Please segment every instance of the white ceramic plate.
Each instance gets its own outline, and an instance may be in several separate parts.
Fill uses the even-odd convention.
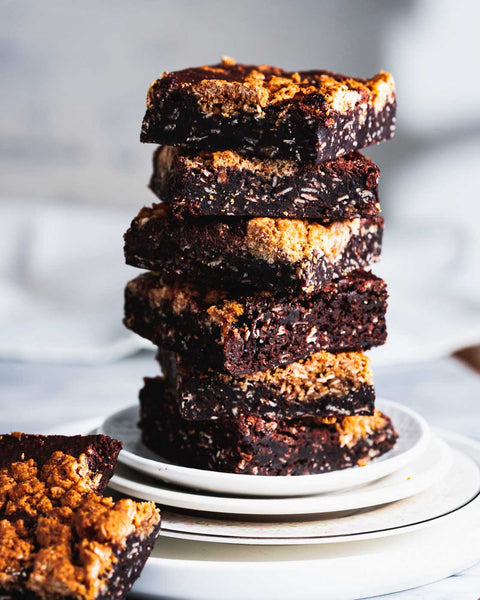
[[[119,462],[163,481],[184,487],[205,490],[221,494],[284,497],[324,493],[350,488],[368,483],[392,473],[408,464],[423,452],[428,442],[430,435],[429,427],[424,419],[414,411],[394,402],[377,399],[376,406],[390,417],[399,435],[399,439],[392,450],[362,467],[358,467],[322,474],[295,476],[266,476],[226,473],[196,469],[180,466],[159,458],[141,443],[138,425],[138,407],[134,406],[120,411],[107,418],[98,431],[123,441],[124,447],[119,456]]]
[[[198,492],[193,490],[183,491],[147,476],[123,465],[117,465],[116,473],[108,484],[111,489],[140,499],[153,501],[163,506],[207,512],[242,515],[299,515],[340,512],[375,506],[410,497],[426,489],[441,479],[451,467],[453,455],[449,446],[437,436],[433,436],[423,454],[404,467],[392,474],[360,487],[344,492],[298,497],[276,498],[257,498],[222,496]]]

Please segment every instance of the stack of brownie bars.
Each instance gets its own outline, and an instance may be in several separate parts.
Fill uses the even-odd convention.
[[[392,448],[397,436],[389,417],[375,409],[375,394],[369,360],[364,351],[386,341],[385,315],[387,295],[385,282],[365,269],[380,256],[383,225],[377,194],[379,171],[358,149],[393,137],[396,105],[393,78],[383,71],[371,79],[355,79],[324,71],[287,72],[275,67],[242,65],[226,57],[220,64],[166,73],[150,86],[140,140],[160,144],[154,155],[154,169],[150,187],[163,202],[142,209],[125,235],[126,263],[149,270],[126,285],[125,325],[159,347],[157,357],[164,377],[147,378],[140,394],[142,439],[146,446],[163,457],[186,466],[230,472],[269,475],[294,475],[325,472],[362,464]]]

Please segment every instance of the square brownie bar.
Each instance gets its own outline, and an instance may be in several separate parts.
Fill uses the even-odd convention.
[[[377,410],[373,416],[357,416],[334,419],[269,420],[256,416],[247,416],[240,414],[233,418],[210,421],[188,421],[181,419],[175,398],[161,378],[147,379],[140,393],[140,427],[144,444],[162,457],[181,465],[224,472],[274,476],[285,475],[300,475],[327,472],[364,464],[371,459],[388,451],[394,446],[397,436],[389,418]]]
[[[261,159],[254,157],[246,157],[230,150],[214,152],[187,153],[178,147],[164,146],[158,148],[154,154],[153,173],[149,186],[159,198],[167,203],[176,217],[203,216],[278,217],[306,219],[316,219],[324,222],[374,216],[380,212],[377,192],[379,169],[367,158],[358,151],[322,164],[305,163],[284,159]]]
[[[109,438],[94,440],[92,436],[76,436],[72,439],[61,436],[26,436],[15,434],[16,441],[10,436],[4,436],[0,442],[7,453],[15,456],[20,444],[24,444],[25,453],[8,464],[6,454],[1,454],[0,482],[0,597],[4,600],[26,599],[31,600],[104,600],[125,598],[142,569],[160,529],[160,513],[153,503],[121,499],[115,502],[96,493],[104,473],[103,465],[109,456],[104,454],[100,463],[95,462],[96,453],[108,449]],[[118,448],[112,447],[110,459],[114,464]],[[70,454],[55,449],[61,441]]]
[[[158,346],[187,356],[190,362],[234,375],[249,374],[294,362],[322,349],[329,352],[358,351],[382,344],[386,341],[385,317],[387,294],[385,282],[372,274],[364,271],[355,271],[326,285],[319,293],[308,298],[300,298],[294,294],[266,291],[248,295],[234,290],[191,283],[179,278],[169,281],[153,273],[142,274],[127,284],[125,294],[125,325],[133,331],[149,339]]]
[[[377,216],[335,222],[325,225],[315,221],[290,219],[258,218],[247,219],[233,218],[222,220],[207,217],[185,220],[173,218],[166,204],[157,204],[151,208],[143,207],[125,234],[125,254],[127,265],[180,276],[201,278],[214,284],[218,281],[255,288],[287,289],[305,295],[315,293],[330,280],[353,270],[366,267],[377,260],[380,254],[383,230],[383,217]]]
[[[236,417],[239,413],[259,416],[268,420],[309,417],[339,417],[357,415],[372,415],[374,411],[375,393],[369,358],[361,352],[333,353],[319,352],[299,361],[280,367],[247,375],[230,375],[193,365],[177,354],[160,349],[157,355],[162,371],[175,398],[182,418],[190,420],[207,420]]]
[[[376,143],[390,139],[394,134],[396,104],[394,82],[390,74],[382,71],[370,79],[353,78],[323,70],[291,72],[267,65],[253,65],[237,64],[231,59],[224,59],[220,64],[191,68],[164,74],[150,85],[147,97],[147,110],[142,124],[141,141],[158,143],[164,145],[179,145],[192,150],[237,150],[244,154],[270,158],[288,158],[306,162],[323,162]]]

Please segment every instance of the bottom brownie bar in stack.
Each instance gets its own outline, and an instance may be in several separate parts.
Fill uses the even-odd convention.
[[[120,600],[126,596],[143,567],[160,529],[160,513],[153,503],[121,499],[115,502],[110,498],[100,495],[113,473],[121,443],[104,436],[38,436],[18,434],[0,436],[0,599],[5,600],[55,600],[62,597],[71,600],[105,600],[113,598]]]
[[[164,458],[185,466],[236,473],[267,475],[300,475],[326,472],[364,464],[369,460],[384,453],[393,447],[397,436],[389,418],[377,410],[372,416],[355,416],[339,418],[315,418],[268,420],[259,416],[239,414],[233,417],[207,421],[188,421],[181,418],[177,402],[176,392],[170,389],[163,378],[147,379],[140,395],[142,439],[146,446]]]

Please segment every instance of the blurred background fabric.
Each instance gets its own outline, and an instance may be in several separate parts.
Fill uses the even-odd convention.
[[[359,76],[371,76],[382,68],[394,73],[399,101],[396,139],[365,151],[382,169],[380,192],[386,224],[382,261],[372,269],[388,281],[391,298],[388,316],[389,342],[374,352],[376,363],[397,363],[438,358],[466,345],[480,344],[480,208],[478,185],[480,162],[480,80],[477,76],[479,7],[475,0],[398,0],[328,1],[319,0],[222,2],[214,0],[67,2],[1,1],[0,38],[0,208],[3,222],[0,240],[0,358],[73,363],[103,362],[131,354],[147,344],[126,330],[121,324],[123,284],[136,273],[123,264],[122,235],[139,208],[156,200],[146,186],[150,175],[153,146],[138,143],[148,83],[164,71],[217,62],[224,53],[244,62],[270,63],[292,70],[323,68]]]

